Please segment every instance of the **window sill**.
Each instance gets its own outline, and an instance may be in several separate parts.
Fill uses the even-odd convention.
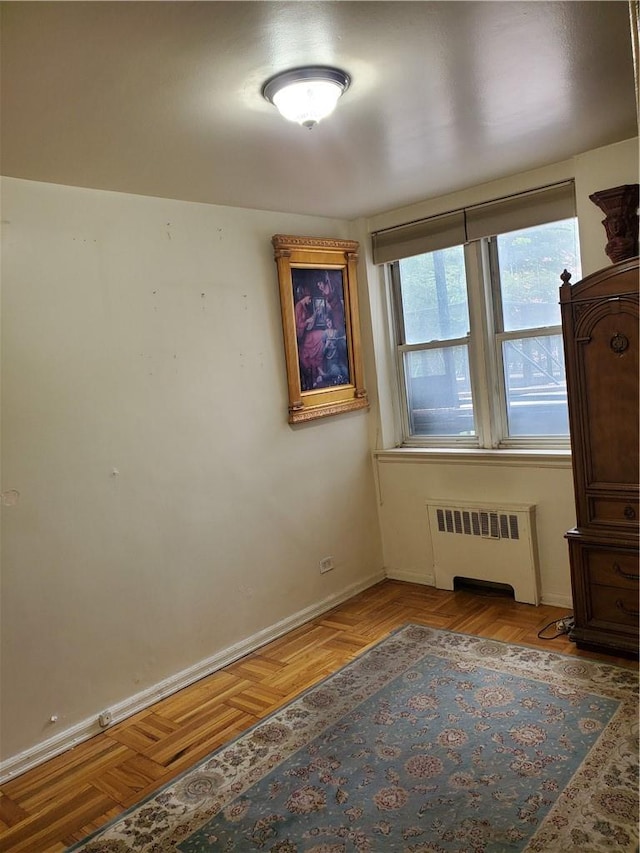
[[[496,450],[472,448],[422,448],[405,446],[384,450],[373,451],[374,458],[380,463],[399,463],[406,462],[415,463],[481,465],[492,466],[549,468],[571,469],[572,465],[570,449],[502,449]]]

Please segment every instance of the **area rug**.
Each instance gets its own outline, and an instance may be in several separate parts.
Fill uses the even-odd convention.
[[[504,851],[624,853],[638,850],[638,677],[636,672],[609,664],[408,624],[293,701],[71,850],[86,853],[221,853],[259,851],[274,853],[497,853]]]

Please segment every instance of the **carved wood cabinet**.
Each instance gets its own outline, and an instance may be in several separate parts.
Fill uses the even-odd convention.
[[[617,263],[570,285],[568,273],[563,274],[560,297],[566,366],[577,525],[566,534],[569,546],[575,625],[570,637],[582,648],[638,654],[639,452],[639,332],[638,262],[636,258]]]

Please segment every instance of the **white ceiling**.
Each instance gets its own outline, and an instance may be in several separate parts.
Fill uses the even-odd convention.
[[[628,6],[626,2],[350,2],[257,2],[2,2],[2,174],[28,179],[234,206],[351,218],[372,214],[571,157],[587,150],[638,135]],[[263,82],[277,72],[305,64],[334,64],[351,74],[352,83],[333,115],[311,131],[285,121],[260,95]]]

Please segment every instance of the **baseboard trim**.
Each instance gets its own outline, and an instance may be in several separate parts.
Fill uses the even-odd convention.
[[[386,573],[386,577],[392,580],[396,580],[431,586],[435,586],[435,576],[432,574],[426,574],[422,572],[390,568],[387,568]]]
[[[387,568],[386,575],[388,579],[414,583],[423,585],[436,586],[434,574],[420,573],[415,571],[392,568]],[[543,594],[541,596],[540,603],[544,605],[555,606],[567,609],[573,609],[573,604],[572,599],[570,594],[551,593]]]
[[[386,578],[384,569],[364,579],[279,622],[152,686],[109,708],[113,719],[109,728],[138,712],[228,665],[327,611]],[[98,726],[97,714],[59,733],[55,736],[0,763],[0,784],[31,769],[106,730]]]
[[[573,603],[571,595],[550,593],[548,594],[542,594],[541,599],[541,603],[545,605],[554,606],[571,609],[573,609]]]

